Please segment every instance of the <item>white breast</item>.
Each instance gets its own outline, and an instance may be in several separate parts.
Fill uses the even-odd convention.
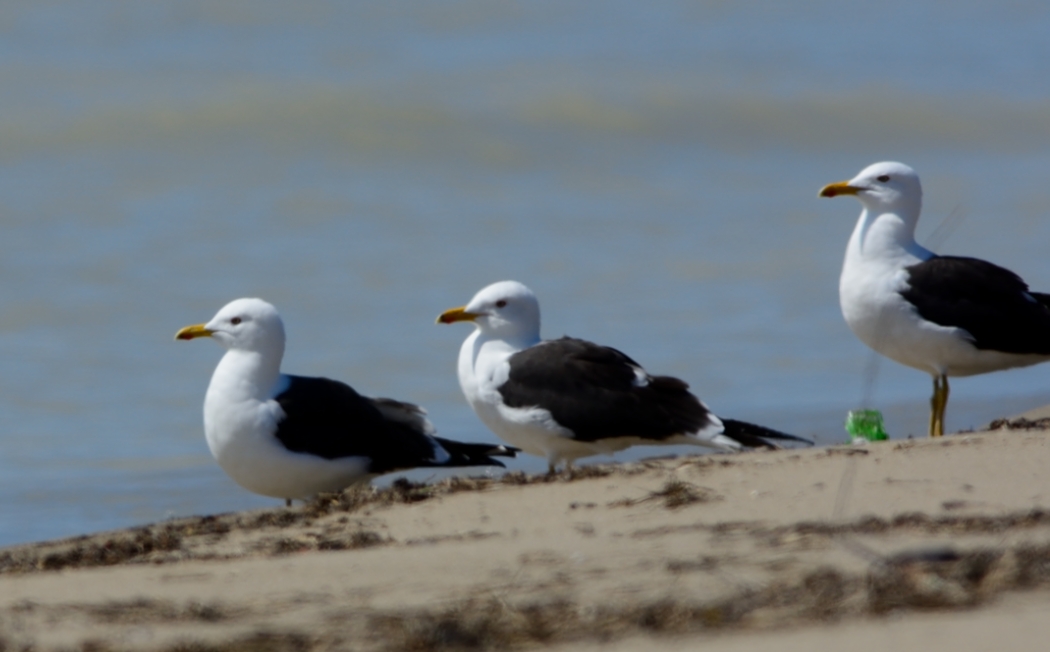
[[[572,433],[555,422],[548,411],[537,407],[512,408],[504,405],[498,388],[509,379],[510,366],[508,360],[518,350],[502,340],[487,340],[481,335],[481,331],[475,331],[462,345],[458,362],[458,374],[462,390],[469,403],[481,421],[498,436],[508,443],[532,454],[549,457],[553,449],[575,444],[571,440]]]
[[[275,436],[277,424],[284,413],[274,400],[261,400],[237,391],[238,387],[223,382],[222,376],[211,382],[204,404],[204,427],[209,449],[223,470],[242,487],[256,493],[273,497],[306,499],[318,493],[339,491],[352,484],[370,479],[368,468],[370,460],[360,457],[350,457],[330,460],[307,454],[288,451]]]
[[[967,331],[956,327],[942,326],[923,319],[915,307],[900,294],[909,288],[907,268],[930,258],[933,254],[893,231],[894,223],[881,217],[864,232],[863,215],[849,242],[840,279],[840,304],[845,321],[860,340],[879,353],[900,363],[934,375],[965,376],[1031,364],[1045,360],[1046,356],[1028,356],[976,349]]]

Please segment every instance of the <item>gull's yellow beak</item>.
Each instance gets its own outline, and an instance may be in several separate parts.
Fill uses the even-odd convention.
[[[197,324],[195,325],[187,326],[181,329],[176,333],[175,338],[177,340],[191,340],[200,337],[210,337],[214,332],[205,327],[205,324]]]
[[[819,191],[818,196],[823,197],[835,197],[839,195],[855,195],[863,189],[849,185],[849,181],[843,181],[826,185]]]
[[[464,306],[447,310],[438,316],[436,323],[443,324],[449,324],[464,321],[473,321],[481,315],[474,313],[467,312]]]

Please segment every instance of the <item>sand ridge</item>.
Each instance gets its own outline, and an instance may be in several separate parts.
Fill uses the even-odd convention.
[[[971,619],[1021,595],[1045,606],[1050,599],[1050,491],[1043,471],[1050,462],[1050,439],[1043,430],[1028,428],[868,445],[655,459],[624,465],[595,465],[550,477],[509,474],[501,479],[453,478],[429,487],[400,483],[386,490],[351,490],[301,506],[169,521],[138,528],[0,550],[0,639],[7,649],[245,649],[466,650],[606,645],[627,649],[720,644],[777,631],[804,632],[944,612]]]

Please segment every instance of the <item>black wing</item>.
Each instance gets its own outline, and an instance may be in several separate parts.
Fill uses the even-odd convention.
[[[977,348],[1019,354],[1031,353],[1050,354],[1050,295],[1029,292],[1027,284],[1015,273],[985,261],[968,257],[936,256],[926,261],[907,267],[909,288],[900,294],[915,306],[922,318],[940,325],[961,328],[970,333]]]
[[[366,457],[371,460],[369,471],[376,474],[409,468],[439,466],[503,465],[488,455],[513,457],[517,449],[489,444],[464,444],[430,436],[432,428],[420,406],[384,398],[374,399],[362,396],[345,383],[325,378],[288,376],[289,384],[285,391],[274,397],[286,415],[278,424],[276,436],[288,450],[316,455],[328,459],[356,456]],[[442,448],[449,455],[448,460],[440,461]]]
[[[274,397],[286,415],[279,423],[276,436],[289,451],[313,454],[328,459],[355,456],[371,457],[374,465],[385,466],[395,458],[415,467],[436,456],[432,439],[406,422],[395,421],[385,418],[373,400],[362,396],[345,383],[325,378],[288,376],[289,384],[285,391]]]
[[[505,465],[491,457],[503,457],[514,458],[521,449],[499,444],[477,443],[468,443],[445,439],[440,437],[433,437],[452,458],[445,466],[462,466],[491,465],[503,467]]]
[[[588,441],[618,437],[635,437],[660,440],[679,434],[697,431],[713,423],[710,413],[689,390],[685,382],[673,377],[648,376],[635,361],[616,349],[573,338],[564,338],[544,342],[514,354],[509,359],[510,368],[509,379],[498,389],[506,405],[520,408],[537,406],[549,411],[556,422],[573,432],[575,440]],[[648,382],[638,383],[639,375]]]
[[[761,447],[773,449],[779,448],[779,446],[767,440],[782,440],[799,442],[813,445],[813,441],[766,427],[733,419],[722,418],[724,429],[723,434],[748,447],[757,448]]]

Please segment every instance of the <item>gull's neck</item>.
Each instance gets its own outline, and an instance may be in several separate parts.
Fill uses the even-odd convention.
[[[538,329],[518,329],[511,331],[504,329],[498,333],[480,327],[464,342],[463,353],[471,359],[471,366],[475,368],[482,353],[492,362],[505,359],[518,352],[537,344],[541,341],[539,336]]]
[[[281,355],[264,355],[259,352],[231,349],[223,356],[213,374],[208,391],[208,398],[221,396],[224,402],[254,400],[264,401],[270,399],[281,375],[280,370]]]
[[[898,265],[909,265],[934,257],[933,253],[916,243],[914,236],[919,210],[918,206],[907,206],[889,210],[885,209],[875,209],[865,206],[858,220],[847,247],[846,264],[880,261]]]
[[[530,347],[540,342],[539,329],[518,329],[508,332],[495,333],[479,329],[478,342],[487,342],[500,343],[508,349],[516,352]]]
[[[540,342],[540,323],[537,315],[531,319],[490,321],[491,317],[485,317],[475,322],[476,331],[474,341],[479,344],[489,344],[494,345],[501,349],[509,350],[513,353],[530,347]]]
[[[496,333],[477,325],[475,331],[467,337],[461,348],[458,363],[458,374],[461,386],[471,405],[478,409],[477,403],[494,387],[500,386],[506,379],[507,370],[503,363],[514,354],[540,342],[538,328],[533,331],[521,331]]]

